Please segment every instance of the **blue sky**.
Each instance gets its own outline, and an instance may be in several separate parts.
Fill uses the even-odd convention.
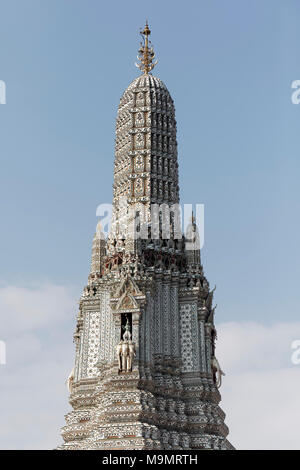
[[[297,58],[299,6],[296,1],[269,1],[151,2],[149,9],[136,1],[126,2],[1,0],[0,57],[0,78],[7,84],[7,104],[0,107],[1,151],[1,235],[2,257],[0,279],[4,282],[23,284],[44,280],[75,285],[80,290],[88,275],[91,241],[96,222],[95,211],[98,204],[111,201],[115,117],[120,96],[138,72],[134,64],[139,39],[138,32],[148,16],[159,64],[154,71],[167,85],[175,101],[178,125],[181,196],[182,203],[205,203],[205,247],[203,251],[205,270],[212,285],[217,284],[218,315],[220,319],[262,319],[268,323],[283,317],[294,319],[298,316],[297,291],[299,268],[298,231],[299,127],[300,107],[291,103],[291,81],[300,78],[300,62]]]
[[[140,2],[60,1],[1,1],[0,56],[0,78],[7,84],[7,104],[0,107],[1,149],[1,233],[2,257],[0,279],[4,282],[23,284],[44,280],[75,285],[80,290],[88,275],[91,241],[96,222],[95,211],[98,204],[111,201],[115,117],[120,96],[138,72],[134,65],[139,38],[138,31],[148,16],[159,64],[154,71],[167,85],[175,101],[178,125],[181,196],[182,203],[205,203],[205,247],[203,254],[205,269],[211,283],[216,283],[220,319],[261,319],[269,323],[281,317],[297,318],[297,285],[299,276],[298,217],[299,142],[298,137],[300,107],[291,103],[291,82],[300,77],[300,62],[297,58],[299,4],[295,1],[271,1],[151,2],[151,8],[141,6]]]
[[[178,130],[180,191],[182,203],[205,203],[205,244],[202,255],[205,272],[212,287],[216,284],[216,322],[258,323],[269,329],[270,352],[279,337],[276,324],[289,323],[281,354],[288,362],[293,331],[299,331],[299,277],[300,273],[299,238],[299,149],[300,106],[291,103],[291,83],[300,78],[299,42],[300,3],[295,0],[216,0],[160,1],[142,2],[138,1],[62,0],[0,0],[0,79],[5,81],[7,89],[7,105],[0,105],[0,205],[1,215],[0,314],[13,319],[0,333],[10,349],[16,340],[14,326],[22,322],[19,351],[8,354],[12,361],[6,366],[7,386],[3,407],[9,411],[9,398],[21,374],[28,378],[31,374],[23,366],[26,357],[32,366],[30,385],[24,396],[35,396],[43,385],[44,398],[49,384],[49,374],[36,385],[36,374],[44,369],[33,362],[38,355],[48,364],[53,388],[48,395],[61,400],[65,370],[73,361],[72,332],[75,324],[76,304],[89,273],[92,239],[96,224],[96,208],[101,203],[110,203],[112,196],[115,118],[121,93],[139,73],[134,64],[140,39],[138,33],[147,17],[153,34],[151,38],[159,61],[154,73],[165,82],[175,102]],[[43,418],[45,403],[41,401],[35,420],[33,411],[29,416],[35,423],[44,420],[53,434],[41,442],[20,424],[20,412],[15,418],[16,425],[2,437],[5,446],[30,448],[50,446],[66,411],[66,401],[51,404],[58,414]],[[237,402],[239,389],[226,400],[225,378],[225,410]],[[231,330],[233,341],[248,329],[240,326]],[[65,356],[58,373],[52,358],[59,358]],[[237,420],[232,426],[238,436],[243,436]],[[32,320],[40,309],[43,318],[36,323]],[[24,310],[31,322],[24,326]],[[295,380],[290,379],[289,390],[295,389]],[[290,399],[292,417],[296,400]],[[243,447],[251,446],[245,436]],[[12,422],[8,413],[7,424]]]

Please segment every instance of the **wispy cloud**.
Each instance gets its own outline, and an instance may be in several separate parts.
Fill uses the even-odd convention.
[[[30,331],[44,328],[62,322],[67,319],[76,306],[75,301],[71,296],[69,290],[64,287],[50,284],[44,284],[32,288],[28,288],[12,286],[5,286],[0,289],[0,310],[6,322],[1,327],[1,332],[2,336],[13,334],[16,329],[18,332],[25,331]]]
[[[221,365],[226,373],[221,391],[222,397],[222,407],[227,413],[226,422],[230,429],[230,440],[239,449],[300,449],[299,433],[298,429],[300,420],[299,392],[300,388],[300,366],[293,365],[291,359],[292,352],[291,343],[296,338],[300,338],[300,323],[278,323],[271,326],[255,323],[223,323],[218,326],[219,341],[217,347],[217,353],[220,358]]]
[[[70,288],[50,284],[45,284],[31,288],[8,286],[0,287],[0,308],[2,320],[0,338],[5,340],[7,345],[7,364],[0,367],[0,414],[1,418],[0,439],[0,449],[53,449],[61,442],[60,428],[64,423],[64,415],[69,409],[65,378],[73,364],[74,356],[72,338],[76,314],[76,297]],[[218,324],[217,355],[223,369],[226,373],[221,390],[222,398],[222,407],[227,413],[226,422],[230,429],[230,440],[239,449],[300,449],[298,427],[300,420],[299,391],[300,387],[300,367],[291,363],[291,342],[300,338],[300,323],[279,323],[269,326],[256,323],[234,323]]]
[[[1,326],[0,339],[6,340],[7,364],[0,367],[1,386],[0,391],[0,414],[1,418],[0,439],[0,448],[5,449],[42,449],[53,448],[61,442],[60,433],[60,428],[64,423],[64,415],[69,407],[67,401],[68,395],[64,381],[74,361],[72,338],[76,314],[76,299],[73,292],[65,287],[49,284],[44,284],[31,289],[13,286],[7,286],[0,289],[0,304],[1,318],[5,320]]]

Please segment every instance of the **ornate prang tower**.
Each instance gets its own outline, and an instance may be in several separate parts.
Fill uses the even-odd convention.
[[[215,356],[216,331],[214,324],[213,292],[209,287],[201,266],[197,227],[193,216],[184,237],[175,226],[175,208],[179,201],[177,150],[175,113],[173,101],[164,83],[150,73],[154,66],[154,52],[149,40],[150,31],[147,24],[142,32],[143,41],[139,50],[140,67],[142,74],[131,83],[121,98],[117,116],[113,192],[113,212],[109,236],[106,240],[98,223],[93,243],[91,272],[80,301],[77,325],[74,337],[76,347],[75,366],[68,379],[72,411],[66,415],[66,426],[61,430],[64,442],[59,449],[231,449],[231,444],[227,440],[228,429],[224,422],[225,415],[219,406],[222,371]],[[162,215],[169,207],[171,214],[168,224],[163,226]],[[159,206],[158,215],[153,209]],[[164,237],[163,229],[169,233]]]

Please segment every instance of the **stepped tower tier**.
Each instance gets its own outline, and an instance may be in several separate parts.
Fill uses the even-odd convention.
[[[176,208],[179,202],[176,126],[174,104],[169,92],[161,80],[149,74],[154,66],[154,52],[149,40],[150,30],[146,23],[139,53],[140,67],[143,74],[132,82],[122,96],[117,117],[114,172],[113,209],[111,229],[106,241],[98,225],[93,243],[91,273],[80,300],[75,335],[75,365],[68,379],[72,411],[66,415],[66,426],[61,430],[64,441],[60,449],[231,449],[231,445],[227,439],[228,429],[224,422],[225,415],[219,406],[222,372],[215,354],[216,329],[214,323],[213,291],[204,275],[200,256],[199,237],[194,217],[183,236],[176,224]]]
[[[173,101],[164,83],[158,78],[148,74],[144,74],[133,81],[126,90],[121,98],[117,117],[114,171],[112,233],[110,241],[134,238],[129,232],[134,216],[138,213],[143,223],[151,223],[151,204],[167,204],[171,206],[179,202],[178,170],[175,111]],[[133,252],[133,247],[129,240],[128,243],[124,243],[124,250]]]

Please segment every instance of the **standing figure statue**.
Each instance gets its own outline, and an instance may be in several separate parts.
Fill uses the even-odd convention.
[[[222,383],[222,376],[225,376],[225,373],[223,372],[217,359],[214,355],[211,360],[211,365],[214,377],[214,378],[217,388],[220,388]]]
[[[131,339],[130,326],[129,321],[127,316],[127,321],[125,327],[122,327],[125,329],[125,333],[123,335],[123,340],[126,341],[130,340]]]

